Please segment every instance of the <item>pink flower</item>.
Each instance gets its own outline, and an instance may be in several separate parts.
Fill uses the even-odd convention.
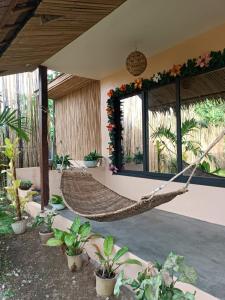
[[[209,65],[209,63],[212,58],[211,57],[209,52],[201,56],[197,59],[196,66],[199,66],[201,68],[210,66]]]

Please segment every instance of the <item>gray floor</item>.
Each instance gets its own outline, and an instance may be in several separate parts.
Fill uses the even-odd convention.
[[[118,245],[127,245],[132,252],[143,259],[153,261],[157,260],[162,262],[171,250],[178,254],[185,256],[187,263],[195,268],[199,276],[197,285],[199,288],[220,299],[225,299],[225,227],[216,225],[171,213],[167,213],[156,209],[141,215],[120,221],[105,223],[91,222],[93,227],[94,231],[104,234],[110,234],[116,237]],[[74,214],[67,210],[63,210],[62,214],[70,219],[74,219]]]

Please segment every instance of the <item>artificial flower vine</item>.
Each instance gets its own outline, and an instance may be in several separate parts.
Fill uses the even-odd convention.
[[[225,67],[225,49],[222,51],[214,51],[208,52],[198,57],[199,58],[189,59],[186,63],[174,65],[170,70],[156,73],[149,79],[137,79],[133,82],[129,84],[123,84],[119,87],[114,90],[110,89],[107,94],[108,95],[107,106],[108,123],[106,127],[107,127],[109,134],[110,140],[108,144],[109,157],[111,161],[109,169],[114,173],[116,173],[120,170],[116,160],[117,155],[116,151],[116,144],[117,132],[115,110],[115,106],[120,99],[143,90],[148,89],[170,83],[174,82],[175,78],[178,77],[182,78],[190,76],[196,75],[224,67]],[[122,111],[120,114],[120,120],[122,117]]]

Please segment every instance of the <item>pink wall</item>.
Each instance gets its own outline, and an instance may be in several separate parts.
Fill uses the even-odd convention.
[[[224,210],[225,212],[225,189],[219,188],[195,185],[190,185],[190,192],[165,205],[159,206],[160,209],[218,224],[225,225]],[[189,58],[193,58],[212,50],[219,50],[225,48],[225,23],[224,25],[209,31],[197,37],[188,40],[174,47],[163,52],[150,57],[148,61],[148,68],[142,76],[144,78],[150,77],[153,73],[169,69],[175,64],[184,62]],[[133,199],[137,199],[146,194],[163,182],[155,180],[145,179],[123,176],[112,176],[106,167],[94,171],[96,177],[111,188],[124,195]],[[101,116],[102,152],[104,156],[108,157],[107,144],[109,139],[106,127],[107,121],[106,107],[107,95],[108,90],[119,86],[124,83],[129,83],[135,79],[123,68],[109,77],[105,78],[101,81]],[[172,183],[169,189],[175,189],[182,185],[178,183]]]

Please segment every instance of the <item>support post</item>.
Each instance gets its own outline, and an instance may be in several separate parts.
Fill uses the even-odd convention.
[[[47,68],[43,66],[39,66],[39,121],[40,143],[40,176],[41,198],[41,210],[44,211],[44,206],[48,206],[49,196],[49,174],[48,151],[48,101],[47,78]]]

